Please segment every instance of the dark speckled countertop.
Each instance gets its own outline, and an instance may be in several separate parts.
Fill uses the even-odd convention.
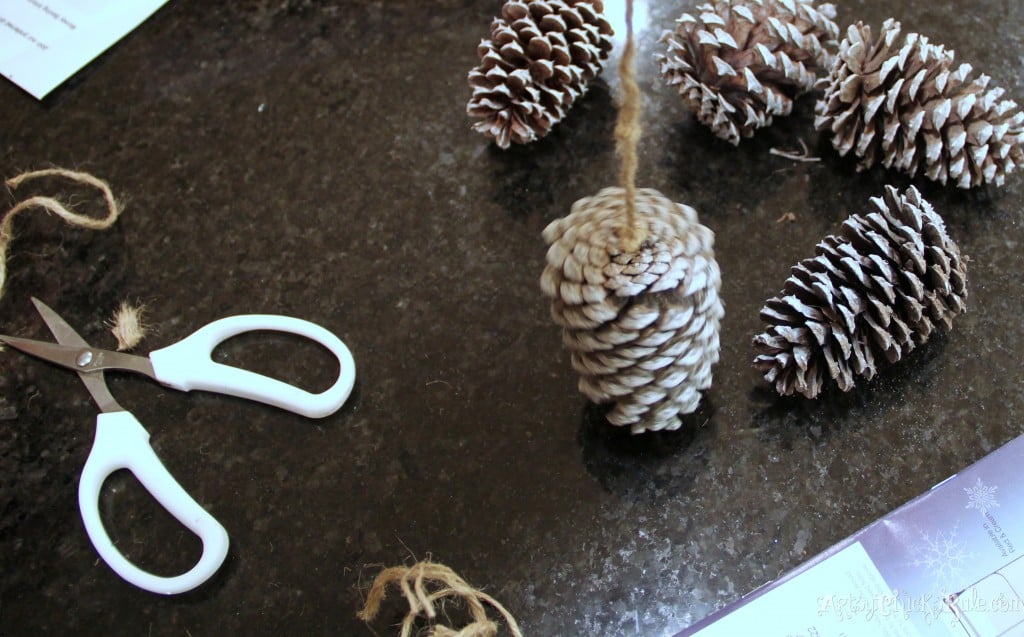
[[[617,165],[612,143],[617,53],[600,81],[546,140],[503,153],[468,128],[466,74],[501,2],[469,0],[172,2],[42,102],[0,81],[0,175],[53,165],[83,169],[109,181],[127,209],[108,232],[79,230],[38,212],[19,217],[0,320],[3,333],[50,338],[28,300],[36,294],[101,346],[114,344],[103,325],[122,298],[145,302],[153,329],[142,345],[146,351],[172,343],[208,321],[234,313],[284,313],[315,321],[335,331],[351,348],[360,370],[355,392],[343,410],[318,422],[234,398],[173,392],[136,377],[114,376],[111,390],[150,430],[153,446],[171,471],[227,528],[233,544],[215,579],[191,593],[166,599],[133,588],[99,562],[83,530],[76,502],[77,481],[92,440],[96,408],[76,376],[13,352],[0,353],[0,627],[2,635],[388,635],[398,610],[369,628],[354,616],[378,568],[431,556],[504,602],[529,635],[669,636],[810,557],[1022,433],[1024,368],[1022,174],[1011,175],[1006,186],[968,192],[917,182],[970,260],[970,310],[945,334],[858,391],[814,401],[776,399],[750,363],[761,303],[780,288],[791,266],[888,184],[906,186],[907,179],[881,169],[859,174],[812,131],[812,99],[801,102],[796,115],[735,148],[713,138],[656,77],[657,35],[694,2],[638,2],[639,76],[647,97],[639,182],[695,207],[715,235],[727,313],[714,386],[680,432],[631,437],[604,424],[599,410],[585,404],[538,285],[545,249],[540,230],[579,199],[615,182]],[[876,26],[890,16],[944,44],[1024,101],[1024,4],[1012,1],[857,0],[838,7],[841,28],[860,18]],[[198,541],[153,504],[129,474],[108,481],[102,507],[119,545],[137,561],[162,573],[182,569],[198,552]],[[277,337],[231,340],[217,356],[316,386],[331,377],[330,361],[316,348]],[[768,154],[771,147],[795,149],[802,138],[823,161],[803,164]],[[89,209],[92,194],[54,184]]]

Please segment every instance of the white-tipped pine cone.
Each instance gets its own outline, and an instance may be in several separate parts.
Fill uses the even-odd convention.
[[[580,375],[579,390],[594,403],[615,403],[607,418],[613,425],[630,426],[633,432],[680,428],[679,415],[695,412],[703,390],[711,386],[712,366],[719,358],[719,324],[724,312],[719,296],[720,272],[713,253],[713,232],[699,223],[695,209],[672,201],[650,188],[636,191],[636,220],[646,238],[635,252],[625,252],[620,235],[626,213],[625,190],[607,187],[596,195],[576,201],[569,215],[550,223],[542,234],[549,247],[540,287],[551,300],[551,316],[563,329],[563,342],[570,349],[573,367]]]
[[[839,31],[834,21],[835,7],[831,4],[814,5],[813,0],[716,0],[698,7],[698,16],[683,13],[675,30],[665,32],[661,39],[668,44],[667,54],[658,56],[662,76],[669,85],[675,86],[689,108],[719,137],[737,146],[741,138],[751,137],[756,129],[771,125],[773,117],[791,114],[794,99],[812,90],[819,70],[823,72],[831,66],[831,56],[826,47],[834,47]]]
[[[478,48],[480,64],[469,72],[468,80],[473,92],[467,107],[469,116],[482,120],[474,124],[474,129],[493,138],[499,147],[508,148],[511,143],[525,144],[548,134],[552,126],[564,118],[575,101],[586,92],[590,81],[599,74],[611,48],[612,28],[604,16],[602,0],[510,0],[502,7],[502,15],[492,22],[491,39],[482,41]]]
[[[816,105],[815,127],[831,135],[832,143],[842,156],[852,151],[860,159],[860,170],[879,163],[912,175],[920,174],[944,184],[950,181],[963,189],[988,183],[1003,184],[1006,175],[1024,161],[1024,116],[1013,101],[1001,99],[1004,91],[996,87],[989,88],[990,78],[984,74],[970,80],[971,66],[963,63],[954,69],[954,52],[929,42],[926,37],[911,32],[897,48],[901,24],[891,18],[884,23],[878,38],[874,38],[869,27],[859,23],[849,28],[829,76],[824,96]]]
[[[912,186],[903,194],[888,186],[883,198],[872,198],[872,211],[847,218],[838,235],[827,236],[815,249],[816,256],[797,263],[780,294],[766,302],[760,317],[769,327],[752,341],[757,354],[754,364],[781,395],[801,394],[811,399],[817,396],[830,378],[845,392],[853,388],[858,376],[871,380],[879,365],[896,363],[940,327],[951,330],[954,316],[966,310],[967,287],[966,264],[956,244],[949,238],[942,219]]]

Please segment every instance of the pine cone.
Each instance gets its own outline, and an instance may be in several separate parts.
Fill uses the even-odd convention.
[[[681,427],[678,415],[694,412],[700,400],[700,391],[711,386],[711,366],[719,360],[719,324],[724,311],[719,299],[720,273],[713,252],[713,232],[700,224],[693,208],[672,202],[656,191],[643,188],[636,193],[636,216],[647,237],[637,251],[625,254],[618,234],[625,215],[625,190],[607,187],[595,196],[577,200],[568,216],[550,223],[542,234],[549,247],[541,283],[544,294],[552,299],[551,312],[554,321],[563,327],[563,341],[572,353],[572,365],[581,375],[579,389],[594,403],[616,403],[607,418],[613,425],[629,425],[634,433]]]
[[[966,311],[966,265],[956,245],[948,236],[942,219],[912,186],[903,194],[888,186],[883,198],[872,198],[873,212],[852,215],[842,225],[839,236],[827,236],[816,248],[816,256],[797,263],[779,295],[767,301],[760,315],[769,328],[752,340],[757,354],[754,364],[781,395],[801,394],[811,399],[817,396],[830,376],[844,392],[853,388],[856,375],[870,380],[882,362],[895,363],[916,346],[924,343],[938,326],[951,329],[954,315]]]
[[[775,115],[790,115],[794,98],[813,89],[817,70],[826,70],[831,64],[831,56],[824,47],[835,44],[839,29],[834,22],[835,7],[831,4],[814,5],[813,0],[716,0],[699,6],[699,18],[683,13],[674,32],[665,32],[661,39],[668,44],[667,54],[658,56],[662,76],[669,85],[675,86],[687,105],[718,136],[737,146],[742,137],[751,137],[756,129],[770,125]]]
[[[963,189],[987,183],[1003,184],[1005,176],[1024,160],[1024,116],[1013,101],[1000,99],[1004,90],[989,86],[990,78],[983,74],[970,81],[971,66],[963,63],[953,71],[955,53],[915,33],[908,34],[900,48],[894,48],[900,32],[900,22],[890,19],[884,23],[878,40],[873,39],[870,27],[860,23],[849,28],[829,76],[823,98],[816,104],[816,129],[831,132],[832,143],[842,156],[852,151],[861,159],[859,169],[869,168],[880,161],[886,167],[894,167],[913,176],[922,171],[927,178],[946,184],[950,180]]]
[[[602,0],[511,0],[502,7],[502,17],[493,20],[491,39],[482,41],[478,48],[480,65],[470,71],[468,78],[473,93],[467,107],[469,116],[483,120],[474,124],[474,129],[494,138],[499,147],[508,148],[511,142],[524,144],[546,135],[554,124],[562,119],[576,100],[586,92],[589,82],[599,74],[611,48],[612,28],[604,16]]]

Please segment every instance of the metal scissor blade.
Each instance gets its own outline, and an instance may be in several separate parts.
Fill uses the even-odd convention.
[[[111,369],[133,371],[155,378],[152,365],[148,358],[95,348],[85,345],[63,345],[55,343],[5,335],[0,335],[0,341],[28,354],[66,368],[89,374]]]
[[[0,335],[0,341],[25,353],[67,368],[78,370],[80,366],[76,361],[90,351],[87,345],[83,347],[71,345],[63,345],[42,341],[4,335]]]
[[[76,348],[79,356],[86,352],[90,353],[94,351],[82,337],[53,310],[37,299],[33,297],[32,301],[49,328],[62,346],[70,346]],[[79,371],[78,374],[102,412],[112,412],[125,411],[115,400],[106,385],[104,375],[101,369],[93,372],[87,372]],[[5,337],[3,340],[15,348],[25,350],[16,343]],[[26,352],[48,360],[53,360],[46,356],[30,351]],[[81,365],[69,365],[74,369],[79,369]],[[25,339],[14,339],[24,344]],[[52,361],[64,365],[60,360]]]
[[[33,296],[31,299],[37,310],[57,340],[62,345],[71,345],[86,348],[90,347],[88,343],[61,317],[52,309]]]
[[[111,369],[130,371],[145,375],[152,379],[156,378],[150,359],[146,357],[95,348],[91,346],[53,310],[37,299],[32,297],[33,303],[57,340],[58,344],[8,337],[0,335],[0,339],[25,352],[79,372],[90,373]]]

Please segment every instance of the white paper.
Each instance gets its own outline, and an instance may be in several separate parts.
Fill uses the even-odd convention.
[[[39,100],[140,24],[168,0],[1,0],[0,5],[0,72]]]

